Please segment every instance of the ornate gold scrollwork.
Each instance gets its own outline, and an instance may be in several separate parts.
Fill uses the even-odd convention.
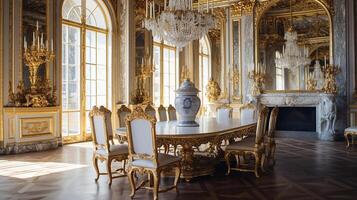
[[[211,78],[208,83],[206,87],[207,92],[206,95],[208,99],[209,102],[212,102],[217,101],[221,94],[221,89],[218,83],[212,78]]]

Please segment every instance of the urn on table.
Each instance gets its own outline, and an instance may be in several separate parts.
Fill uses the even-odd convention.
[[[195,120],[200,107],[201,101],[199,97],[197,96],[198,92],[200,92],[195,86],[193,82],[192,82],[188,79],[187,79],[181,84],[180,89],[176,90],[177,96],[175,100],[175,106],[178,113],[178,126],[183,127],[195,127],[199,126]]]

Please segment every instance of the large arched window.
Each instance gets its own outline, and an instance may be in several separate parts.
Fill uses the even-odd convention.
[[[164,41],[162,41],[158,38],[154,37],[153,52],[153,59],[155,66],[155,71],[153,74],[153,102],[155,106],[163,105],[167,107],[171,104],[174,105],[175,98],[176,94],[175,91],[178,87],[178,71],[176,57],[176,48],[169,44]]]
[[[101,1],[95,0],[65,0],[63,4],[62,13],[62,134],[64,138],[73,141],[84,140],[90,132],[90,126],[88,118],[88,113],[93,105],[111,107],[111,84],[110,49],[110,37],[109,33],[111,28],[110,18],[106,7]]]
[[[208,37],[204,37],[200,39],[199,44],[199,89],[201,90],[200,97],[202,101],[202,104],[205,105],[209,102],[208,101],[206,97],[206,86],[208,83],[209,79],[211,75],[210,64],[210,49],[209,42],[207,38]]]

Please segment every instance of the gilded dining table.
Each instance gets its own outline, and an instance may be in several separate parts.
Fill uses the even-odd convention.
[[[198,127],[177,127],[177,121],[165,121],[156,123],[156,128],[157,146],[163,146],[180,147],[179,155],[182,159],[181,165],[182,167],[181,177],[188,181],[195,177],[213,174],[216,166],[223,156],[223,151],[221,148],[222,141],[232,140],[235,138],[241,138],[244,136],[255,135],[256,122],[252,121],[243,121],[239,119],[219,120],[217,118],[204,117],[196,119],[196,121],[199,125]],[[122,138],[126,138],[126,127],[116,129],[116,134]],[[198,150],[201,144],[208,144],[209,148],[204,152]]]

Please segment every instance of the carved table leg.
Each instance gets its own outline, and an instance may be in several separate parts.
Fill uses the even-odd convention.
[[[182,168],[182,177],[188,182],[192,179],[188,177],[185,177],[185,172],[188,172],[193,170],[193,161],[194,151],[192,146],[188,144],[184,144],[182,148],[182,160],[181,164]]]

